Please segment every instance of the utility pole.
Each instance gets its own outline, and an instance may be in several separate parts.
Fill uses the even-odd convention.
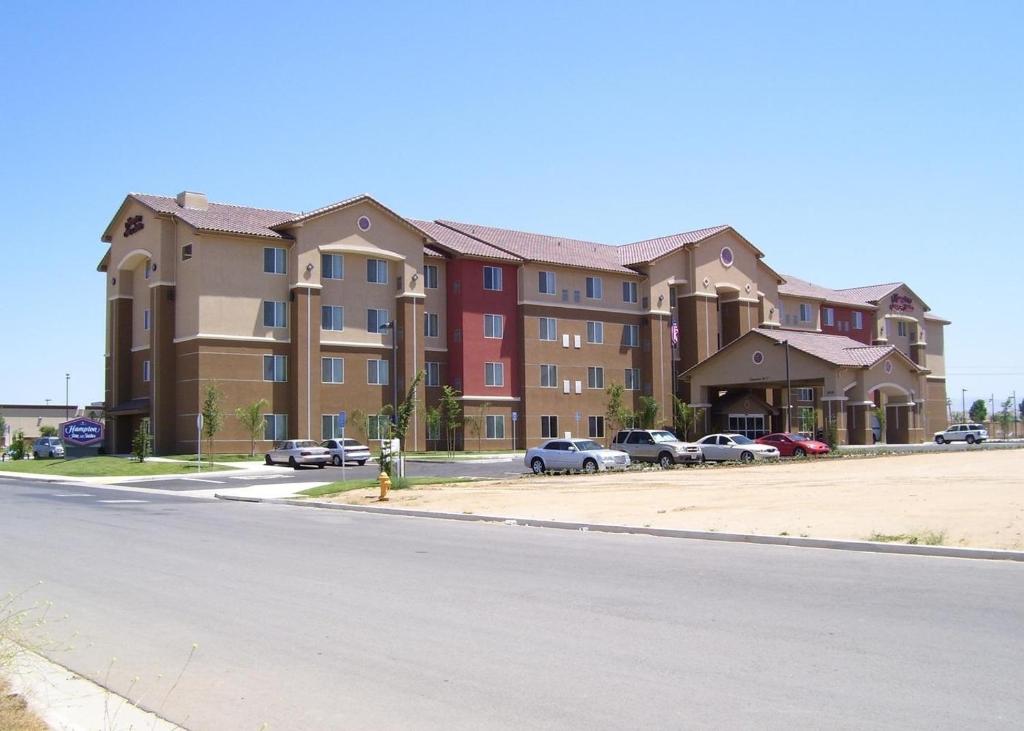
[[[65,376],[66,381],[65,408],[65,421],[69,421],[69,387],[70,373],[66,373]]]
[[[1019,406],[1016,395],[1016,391],[1014,390],[1012,395],[1013,407],[1013,417],[1014,433],[1013,433],[1015,440],[1017,437],[1017,428],[1018,418],[1020,414]]]
[[[962,409],[961,418],[964,422],[968,421],[968,417],[966,407],[965,395],[967,389],[962,387]]]

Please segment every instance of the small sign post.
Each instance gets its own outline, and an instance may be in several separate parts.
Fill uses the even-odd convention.
[[[512,431],[512,448],[514,453],[516,450],[516,429],[518,418],[518,411],[511,411]]]
[[[337,422],[341,435],[341,452],[342,480],[344,483],[346,472],[345,470],[346,456],[345,428],[347,423],[347,412],[343,410],[338,413]]]
[[[201,473],[201,458],[203,417],[203,413],[199,413],[196,418],[197,436],[197,471]]]

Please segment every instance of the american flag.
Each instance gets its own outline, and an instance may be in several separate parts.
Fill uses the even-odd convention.
[[[671,325],[671,342],[673,346],[678,345],[679,337],[679,327],[677,322],[673,321]]]

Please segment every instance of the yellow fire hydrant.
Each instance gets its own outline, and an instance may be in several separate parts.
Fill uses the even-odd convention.
[[[388,494],[391,487],[391,478],[385,471],[381,471],[378,477],[380,493],[378,501],[389,501]]]

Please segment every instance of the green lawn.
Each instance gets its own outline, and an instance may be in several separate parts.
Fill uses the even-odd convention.
[[[208,454],[203,455],[203,462],[211,460],[215,462],[246,462],[251,461],[260,462],[264,461],[264,453],[257,453],[254,457],[247,454],[213,454],[212,456]],[[180,454],[178,455],[166,455],[161,458],[182,461],[190,461],[195,462],[197,454]]]
[[[170,474],[193,473],[197,471],[195,463],[158,462],[148,461],[141,464],[128,459],[108,456],[100,456],[68,460],[54,459],[23,460],[0,462],[0,472],[27,473],[69,477],[104,476],[140,476]],[[214,468],[204,462],[203,469],[207,471],[226,468]]]
[[[354,479],[352,480],[338,481],[321,486],[301,491],[297,494],[309,497],[323,497],[358,489],[365,489],[370,488],[377,489],[379,485],[377,479]],[[395,487],[391,489],[400,489],[420,485],[447,484],[477,481],[477,478],[455,477],[412,477],[405,478],[403,487]]]

